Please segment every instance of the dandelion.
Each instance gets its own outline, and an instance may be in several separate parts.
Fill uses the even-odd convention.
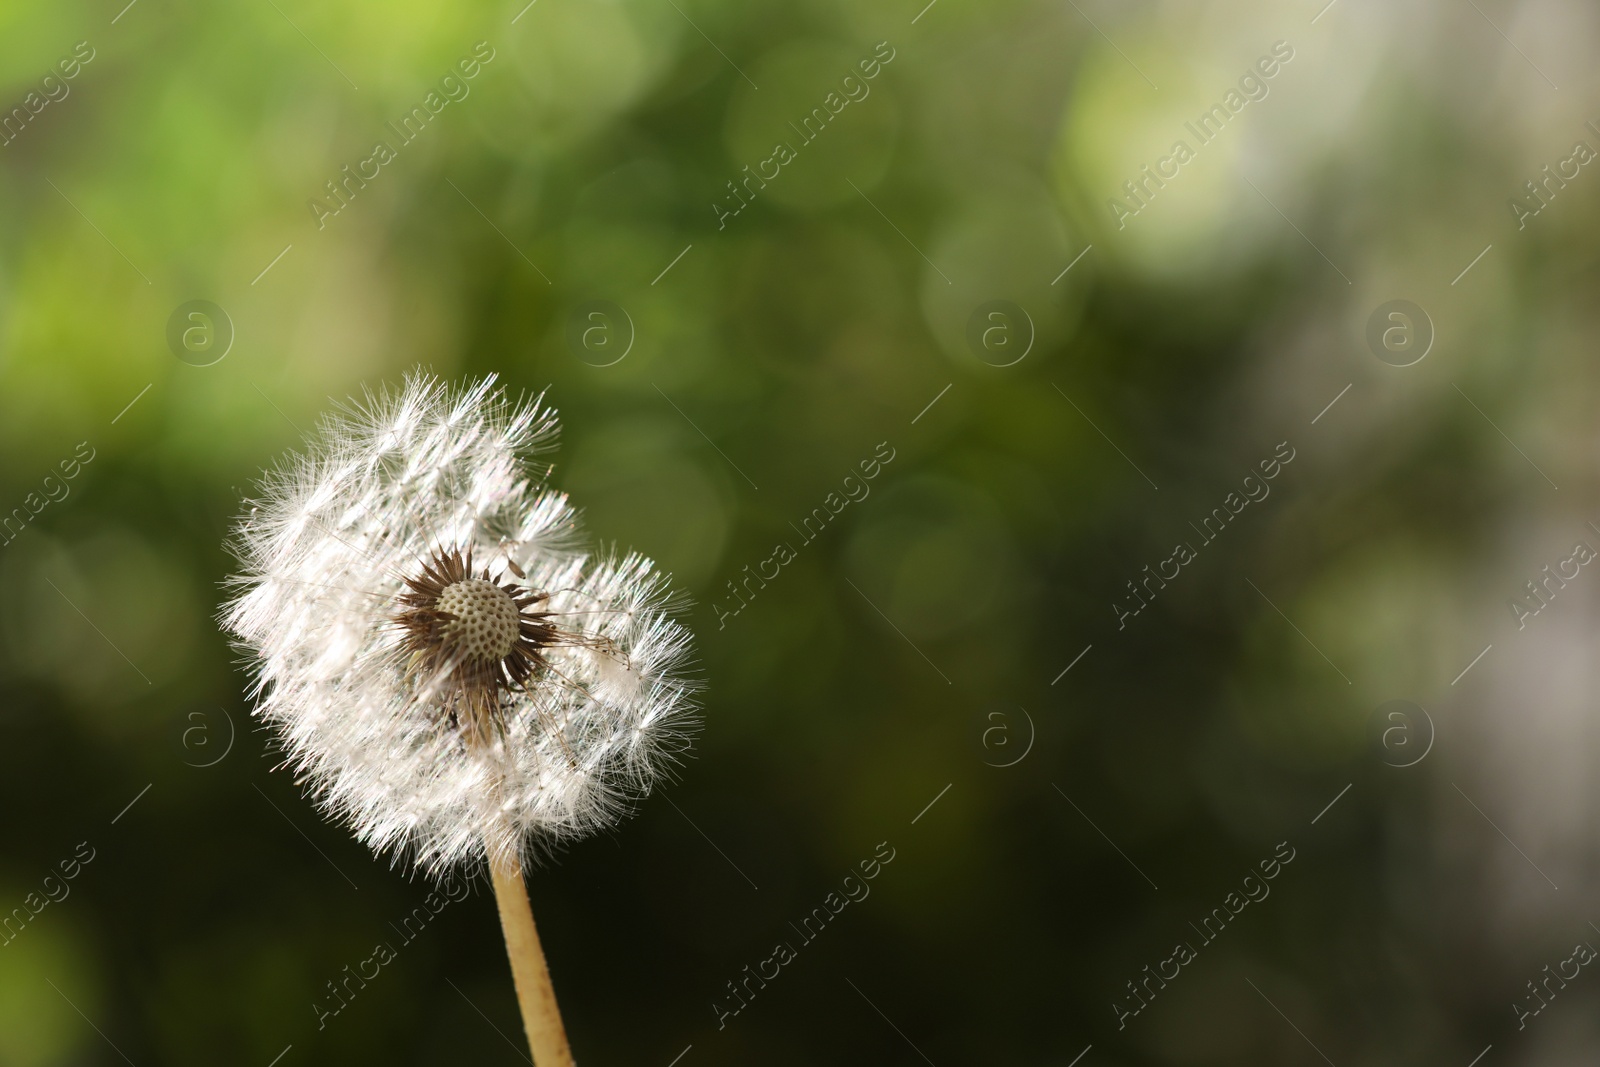
[[[325,418],[308,450],[267,473],[230,543],[241,564],[221,620],[252,658],[257,715],[272,728],[291,767],[319,806],[377,852],[410,861],[431,877],[485,862],[490,870],[528,1036],[539,1067],[572,1063],[524,885],[523,870],[543,850],[613,824],[671,765],[692,731],[694,686],[684,677],[691,637],[671,616],[676,606],[650,560],[634,555],[593,559],[579,550],[575,513],[563,494],[545,488],[529,462],[554,447],[558,419],[541,401],[512,403],[491,377],[459,391],[416,372],[398,393],[371,394]]]

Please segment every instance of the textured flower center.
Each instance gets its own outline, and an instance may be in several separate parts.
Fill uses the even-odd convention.
[[[520,631],[520,612],[512,597],[495,582],[468,578],[446,586],[438,595],[436,610],[455,616],[440,627],[441,636],[452,651],[465,658],[486,661],[500,660],[510,654],[518,639]]]

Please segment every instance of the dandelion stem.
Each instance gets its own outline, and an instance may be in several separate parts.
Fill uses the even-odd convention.
[[[524,1024],[536,1067],[573,1067],[574,1063],[560,1014],[519,863],[515,857],[496,856],[491,850],[490,867],[498,908]]]

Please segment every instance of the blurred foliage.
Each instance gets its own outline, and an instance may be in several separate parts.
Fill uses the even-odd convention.
[[[0,1064],[519,1063],[522,1038],[488,887],[445,913],[324,1028],[312,1005],[427,893],[312,812],[249,717],[243,672],[215,627],[227,526],[250,482],[337,401],[419,365],[548,392],[566,421],[554,478],[585,509],[592,536],[655,555],[693,595],[708,693],[705,734],[680,783],[534,877],[531,889],[579,1061],[702,1064],[914,1063],[1044,1064],[1212,1064],[1321,1063],[1297,1028],[1338,1063],[1467,1062],[1489,1042],[1520,1063],[1594,1061],[1596,989],[1576,987],[1525,1035],[1508,1006],[1585,931],[1584,894],[1594,881],[1588,576],[1522,633],[1504,603],[1593,530],[1597,178],[1587,167],[1520,231],[1506,201],[1586,139],[1600,15],[1573,0],[1255,5],[1242,0],[748,5],[712,0],[540,0],[533,4],[64,2],[0,7],[0,107],[22,106],[83,40],[95,55],[0,151],[0,511],[28,519],[0,548],[0,916],[17,906],[84,840],[98,858],[0,950]],[[1111,1003],[1285,839],[1301,858],[1124,1031]],[[712,1005],[882,840],[895,863],[724,1030]],[[1122,228],[1107,204],[1281,40],[1295,57]],[[1284,440],[1297,460],[1124,629],[1111,606]],[[1423,703],[1440,733],[1427,761],[1397,770],[1373,751],[1368,717],[1391,697]],[[1368,316],[1395,297],[1419,302],[1437,333],[1427,359],[1396,369],[1366,349]],[[219,362],[168,349],[173,310],[195,298],[221,305],[235,337]],[[992,299],[1021,305],[1037,333],[1024,359],[968,344],[974,310]],[[795,529],[884,441],[896,458],[812,543]],[[482,41],[494,55],[408,144],[391,131]],[[320,225],[311,207],[383,140],[397,153]],[[798,555],[737,614],[730,586],[784,541]],[[733,183],[778,142],[796,155],[726,218]],[[616,304],[601,353],[577,344],[595,300]],[[818,106],[835,112],[812,144],[793,127]],[[894,56],[867,80],[857,65],[883,47]],[[835,109],[851,73],[871,91]]]

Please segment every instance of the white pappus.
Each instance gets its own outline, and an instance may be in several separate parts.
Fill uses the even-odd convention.
[[[221,620],[253,661],[256,714],[273,728],[296,775],[320,806],[376,851],[408,856],[431,874],[485,858],[510,862],[611,824],[670,767],[695,730],[695,685],[684,673],[692,653],[689,633],[671,617],[677,606],[651,561],[636,554],[595,559],[578,551],[577,517],[564,494],[547,489],[527,464],[554,446],[558,419],[541,400],[511,402],[493,376],[456,390],[418,371],[398,390],[368,395],[326,416],[304,455],[293,455],[266,475],[230,540],[241,567]]]

